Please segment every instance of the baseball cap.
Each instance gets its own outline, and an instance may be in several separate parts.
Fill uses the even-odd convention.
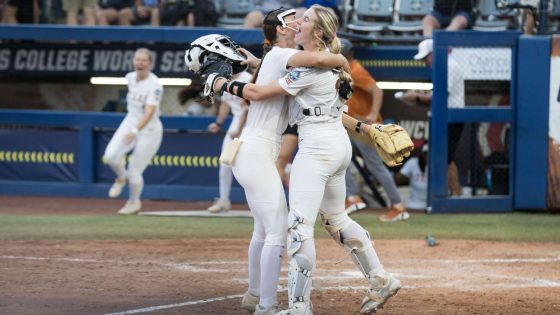
[[[339,38],[340,40],[341,48],[341,52],[342,54],[346,54],[352,50],[353,46],[350,40],[349,40],[345,38]]]
[[[418,53],[413,57],[415,60],[419,60],[423,59],[431,53],[433,52],[433,40],[431,39],[426,39],[419,43],[418,48]]]

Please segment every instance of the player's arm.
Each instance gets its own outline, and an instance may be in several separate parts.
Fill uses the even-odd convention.
[[[334,54],[327,52],[318,52],[300,51],[292,55],[288,60],[288,66],[293,67],[312,67],[329,69],[341,67],[350,72],[349,64],[346,58],[341,54]]]
[[[376,122],[380,112],[382,104],[383,98],[383,91],[379,88],[375,82],[371,84],[368,90],[369,92],[372,96],[372,105],[370,113],[367,115],[366,120],[367,121],[372,123]]]
[[[127,143],[131,143],[138,134],[145,126],[154,114],[156,110],[157,106],[155,105],[146,105],[144,108],[144,114],[138,123],[131,131],[128,135],[127,134],[126,141]]]
[[[220,78],[214,81],[214,92],[218,93],[227,92],[231,94],[250,101],[257,101],[280,95],[286,95],[288,94],[280,85],[276,80],[266,85],[260,85],[235,81],[228,82],[226,78]]]
[[[209,123],[208,130],[209,132],[216,133],[220,130],[230,111],[230,107],[228,103],[224,101],[223,100],[218,108],[218,113],[216,117],[216,120],[210,124]]]

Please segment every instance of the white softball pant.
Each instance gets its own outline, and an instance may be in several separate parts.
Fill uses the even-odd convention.
[[[236,179],[243,186],[248,204],[254,217],[254,224],[253,239],[264,242],[264,245],[276,245],[285,246],[287,235],[287,207],[285,193],[275,164],[279,151],[281,136],[261,129],[245,127],[240,139],[242,142],[232,168]]]
[[[136,124],[135,120],[125,118],[116,131],[109,143],[104,154],[106,161],[115,172],[119,178],[126,177],[129,183],[133,184],[143,182],[142,174],[159,148],[163,137],[163,128],[161,123],[158,119],[157,123],[147,126],[140,131],[133,142],[129,144],[124,143],[126,136]],[[129,161],[128,168],[125,172],[125,155],[132,150]],[[124,174],[118,174],[124,172]]]
[[[313,238],[313,228],[319,211],[330,216],[339,216],[345,213],[345,200],[346,196],[345,179],[345,172],[351,160],[352,149],[349,138],[340,121],[335,123],[317,123],[298,126],[299,147],[291,169],[289,192],[290,216],[289,221],[293,220],[295,215],[306,221],[301,226],[299,231],[304,238]]]

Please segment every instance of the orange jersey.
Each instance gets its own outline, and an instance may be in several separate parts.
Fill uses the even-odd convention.
[[[359,119],[364,119],[371,112],[372,106],[373,96],[369,90],[372,85],[377,83],[370,73],[355,59],[350,62],[351,75],[353,83],[352,86],[353,90],[353,94],[351,98],[347,103],[348,107],[348,114],[352,117]]]

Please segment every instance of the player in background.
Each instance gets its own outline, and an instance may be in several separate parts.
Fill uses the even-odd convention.
[[[124,207],[119,210],[119,214],[128,215],[138,213],[141,209],[141,203],[140,199],[144,184],[142,174],[159,148],[162,140],[163,132],[159,108],[164,88],[158,83],[158,77],[149,70],[153,61],[152,53],[147,49],[141,48],[134,53],[133,63],[135,71],[128,73],[126,77],[128,83],[127,104],[127,114],[110,141],[105,151],[104,156],[105,161],[115,173],[117,177],[109,192],[109,197],[114,198],[118,197],[127,183],[129,184],[129,197]],[[132,151],[129,157],[128,168],[126,166],[126,154]]]
[[[230,125],[224,137],[222,145],[222,151],[229,142],[240,135],[246,119],[247,106],[243,104],[243,100],[229,94],[225,94],[221,99],[217,117],[215,122],[211,123],[208,127],[208,132],[216,133],[220,131],[221,127],[231,111],[233,117]],[[231,206],[230,197],[231,186],[233,181],[233,175],[231,167],[220,163],[219,172],[219,197],[214,204],[207,209],[210,213],[217,213],[230,210]],[[232,77],[236,80],[243,82],[248,82],[253,76],[248,72],[244,71]]]

